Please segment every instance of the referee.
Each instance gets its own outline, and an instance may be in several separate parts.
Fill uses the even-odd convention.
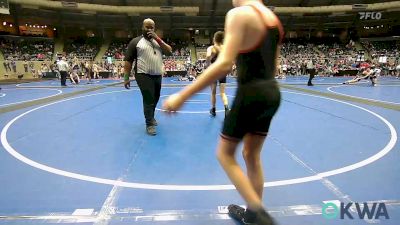
[[[66,58],[64,57],[63,57],[57,62],[57,66],[61,76],[60,80],[61,82],[61,86],[66,87],[66,79],[68,75],[69,68],[69,64],[66,62]]]
[[[309,79],[307,85],[309,86],[313,86],[313,85],[312,81],[315,76],[316,72],[315,66],[312,59],[310,59],[307,63],[307,68],[309,75],[310,73]]]
[[[143,21],[142,31],[142,35],[135,38],[130,41],[124,60],[124,85],[128,90],[130,87],[130,83],[129,76],[131,72],[133,64],[134,62],[135,75],[136,81],[140,89],[143,100],[143,105],[147,134],[154,136],[156,132],[155,126],[157,126],[157,122],[154,117],[155,109],[160,97],[162,75],[164,74],[162,54],[172,55],[172,48],[156,35],[155,31],[155,22],[151,19],[148,18]]]

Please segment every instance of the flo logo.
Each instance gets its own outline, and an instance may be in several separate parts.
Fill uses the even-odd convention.
[[[359,219],[382,219],[380,218],[390,219],[386,207],[385,203],[374,203],[370,204],[364,203],[340,203],[340,206],[333,203],[325,203],[322,208],[322,214],[324,218],[329,219],[334,219],[340,217],[340,219],[354,219],[355,216],[350,212],[353,212],[357,215]]]
[[[360,18],[360,20],[366,20],[370,19],[375,20],[380,20],[382,17],[382,13],[378,12],[359,12]]]

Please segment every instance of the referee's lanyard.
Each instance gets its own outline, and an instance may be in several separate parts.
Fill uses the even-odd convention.
[[[146,39],[149,43],[150,42],[151,45],[153,49],[153,53],[156,54],[155,46],[154,45],[152,41],[153,39],[148,40]]]

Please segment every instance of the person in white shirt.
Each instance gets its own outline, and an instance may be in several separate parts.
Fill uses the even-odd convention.
[[[68,62],[67,64],[66,59],[65,57],[61,57],[63,58],[57,62],[57,66],[61,76],[61,86],[67,86],[66,83],[66,79],[68,75],[69,67]]]
[[[288,67],[286,63],[285,62],[282,66],[282,74],[284,77],[287,73],[287,67]]]
[[[276,74],[275,79],[285,79],[286,77],[284,73],[283,72],[283,65],[281,64],[280,63],[277,67],[277,76]],[[287,70],[286,68],[285,70]]]
[[[307,63],[307,68],[309,75],[310,73],[309,79],[307,85],[309,86],[313,86],[312,81],[312,80],[314,77],[316,73],[315,65],[314,64],[312,60],[310,59]]]
[[[376,86],[378,78],[379,77],[381,73],[381,69],[379,68],[372,67],[374,68],[372,69],[373,71],[369,78],[370,78],[372,85],[372,86]]]

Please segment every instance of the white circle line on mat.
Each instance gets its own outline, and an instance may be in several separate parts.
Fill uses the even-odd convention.
[[[1,132],[1,142],[6,151],[14,157],[22,162],[38,169],[62,176],[81,180],[91,182],[129,188],[158,190],[185,191],[208,191],[229,190],[233,190],[236,188],[232,185],[165,185],[145,183],[136,183],[102,178],[75,173],[48,166],[32,160],[26,157],[21,154],[11,146],[7,139],[7,133],[12,124],[24,116],[39,109],[62,102],[68,101],[76,99],[98,95],[108,94],[120,92],[125,92],[130,90],[125,90],[123,91],[115,91],[99,93],[71,98],[47,104],[30,110],[21,114],[14,118],[5,125]],[[308,94],[286,91],[282,91],[289,93],[315,97],[323,99],[326,99],[355,107],[371,114],[378,118],[387,125],[390,131],[390,140],[383,148],[371,157],[350,165],[309,176],[291,179],[273,181],[264,183],[264,187],[268,187],[290,185],[320,180],[324,178],[348,172],[368,165],[378,160],[383,157],[391,151],[397,142],[397,134],[396,130],[391,123],[381,116],[376,113],[357,105],[338,100],[325,97]]]

